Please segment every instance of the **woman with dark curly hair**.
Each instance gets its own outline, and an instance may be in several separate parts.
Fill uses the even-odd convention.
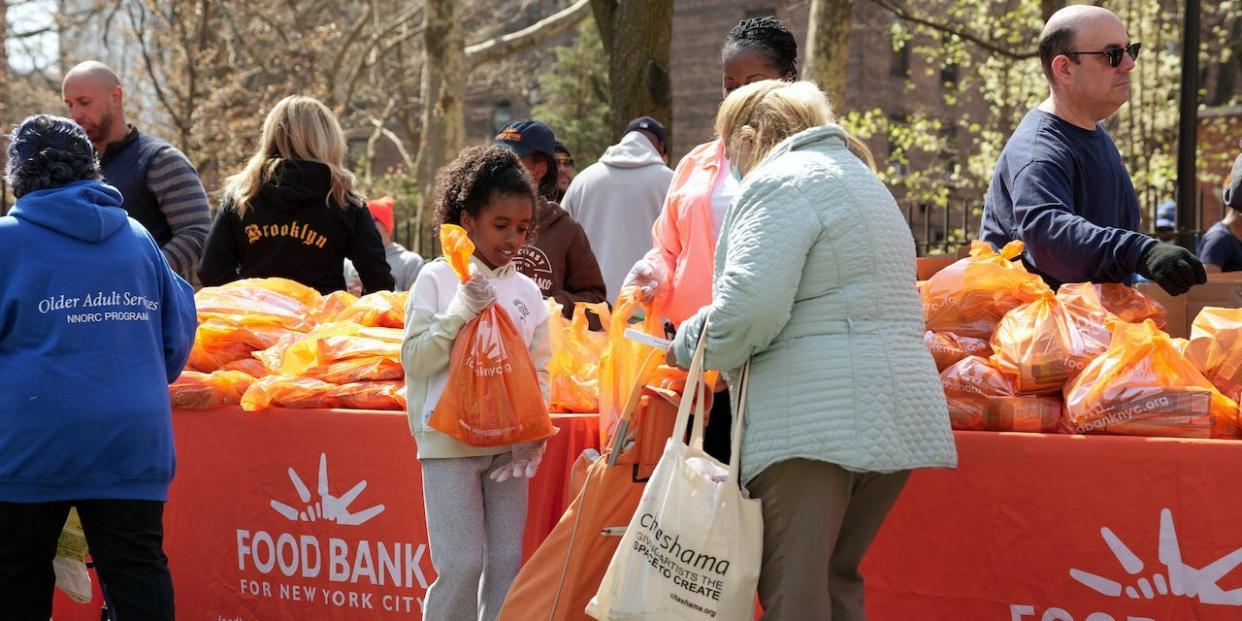
[[[426,595],[423,620],[430,621],[494,620],[521,563],[523,534],[527,507],[527,479],[536,473],[546,441],[507,446],[481,447],[465,445],[427,425],[448,380],[450,354],[460,329],[494,301],[508,314],[529,347],[545,401],[548,396],[547,365],[551,356],[547,330],[548,315],[539,288],[531,279],[517,271],[513,261],[532,229],[536,202],[535,185],[515,153],[498,145],[466,149],[437,175],[435,201],[438,223],[461,225],[477,248],[471,261],[473,277],[463,284],[442,257],[421,269],[408,300],[402,354],[408,393],[408,415],[422,466],[425,510],[431,557],[438,576]]]
[[[0,394],[0,598],[6,619],[48,619],[51,615],[54,582],[53,563],[59,534],[72,507],[77,508],[101,580],[120,619],[174,619],[173,590],[162,545],[162,514],[175,463],[168,384],[180,374],[192,345],[197,323],[192,288],[173,271],[152,236],[123,210],[121,193],[102,182],[95,154],[86,133],[70,119],[41,115],[25,119],[10,136],[7,176],[17,200],[11,215],[0,219],[0,375],[7,384]]]
[[[651,302],[655,311],[677,326],[712,301],[713,274],[717,244],[725,214],[740,185],[726,154],[724,141],[719,138],[696,147],[678,163],[661,214],[652,228],[653,248],[633,266],[622,287],[640,287],[643,297]],[[722,92],[726,96],[738,88],[757,81],[775,79],[791,82],[797,79],[797,44],[792,32],[774,17],[744,18],[727,36],[721,51],[722,73]],[[723,461],[729,460],[731,417],[729,392],[717,393],[714,399],[704,440],[705,451]]]

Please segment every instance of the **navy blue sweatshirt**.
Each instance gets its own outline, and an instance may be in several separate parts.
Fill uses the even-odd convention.
[[[30,192],[19,199],[9,217],[0,218],[0,377],[6,385],[0,392],[0,502],[34,502],[88,499],[166,500],[175,465],[168,384],[179,375],[191,349],[197,323],[192,287],[173,272],[160,248],[141,224],[126,215],[119,191],[98,181],[80,181],[60,187]]]
[[[1022,257],[1028,268],[1039,274],[1053,287],[1072,282],[1130,282],[1142,255],[1156,240],[1136,232],[1140,216],[1136,193],[1116,147],[1102,124],[1089,131],[1036,108],[1027,114],[1003,149],[986,196],[980,237],[998,248],[1015,239],[1023,241],[1027,249]]]

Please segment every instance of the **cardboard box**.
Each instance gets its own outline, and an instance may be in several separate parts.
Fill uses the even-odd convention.
[[[1169,295],[1155,283],[1140,283],[1136,288],[1165,306],[1168,312],[1167,331],[1173,337],[1189,338],[1193,321],[1204,307],[1242,308],[1242,272],[1238,273],[1209,275],[1208,284],[1193,286],[1187,294],[1175,297]]]

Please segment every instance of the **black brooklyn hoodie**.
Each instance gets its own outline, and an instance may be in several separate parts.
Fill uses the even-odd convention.
[[[393,289],[394,285],[380,236],[367,209],[359,204],[348,204],[343,209],[330,198],[330,171],[327,165],[313,161],[282,160],[252,199],[244,217],[239,217],[230,197],[225,198],[210,231],[199,269],[199,279],[206,286],[221,285],[241,278],[283,277],[317,289],[322,294],[344,289],[343,260],[349,258],[358,271],[365,293]]]

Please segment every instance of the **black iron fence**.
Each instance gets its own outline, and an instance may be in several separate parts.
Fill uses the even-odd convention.
[[[959,200],[943,205],[910,202],[902,203],[901,207],[914,238],[918,255],[954,254],[963,246],[978,238],[983,208],[983,200]],[[1192,231],[1196,239],[1201,232],[1223,218],[1228,208],[1223,205],[1219,196],[1213,196],[1211,190],[1201,188],[1197,195]],[[1141,216],[1140,231],[1155,236],[1156,207],[1163,202],[1172,200],[1172,196],[1162,195],[1154,191],[1140,193]]]

